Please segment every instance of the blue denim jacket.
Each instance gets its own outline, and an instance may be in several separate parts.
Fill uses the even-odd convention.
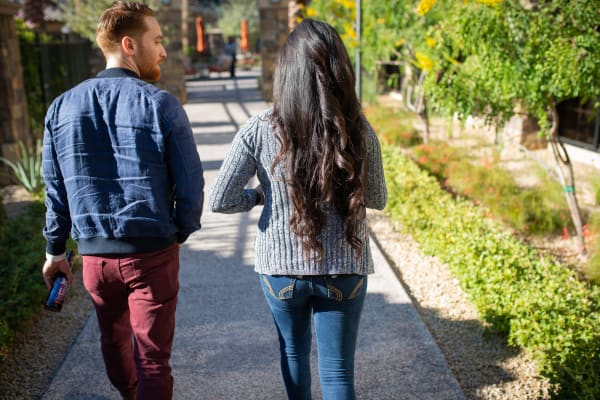
[[[183,242],[194,231],[200,228],[204,186],[203,171],[187,115],[178,101],[173,95],[139,79],[133,71],[117,68],[103,70],[95,79],[89,79],[55,99],[48,110],[45,121],[42,170],[46,186],[46,225],[43,233],[47,241],[47,252],[54,255],[64,253],[69,232],[77,243],[80,254],[126,254],[155,251],[177,242]]]

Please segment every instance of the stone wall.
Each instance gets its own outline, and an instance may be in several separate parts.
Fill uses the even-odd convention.
[[[289,32],[288,22],[288,0],[282,0],[278,1],[270,0],[258,0],[259,9],[260,31],[262,70],[261,83],[261,87],[263,98],[267,101],[271,101],[273,94],[273,76],[275,63],[278,52],[285,41]]]
[[[23,80],[20,52],[14,17],[18,10],[19,6],[4,0],[0,0],[0,146],[0,155],[12,160],[17,160],[17,142],[22,141],[27,143],[31,142],[28,113]],[[0,180],[2,184],[8,183]]]

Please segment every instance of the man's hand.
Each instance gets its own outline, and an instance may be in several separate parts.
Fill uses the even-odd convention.
[[[52,289],[53,278],[55,274],[59,271],[65,274],[70,286],[73,282],[73,275],[71,270],[69,264],[66,259],[61,259],[63,260],[53,262],[48,260],[44,263],[42,271],[44,279],[48,289]]]

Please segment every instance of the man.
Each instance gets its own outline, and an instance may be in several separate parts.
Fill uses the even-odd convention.
[[[237,55],[237,46],[236,39],[234,36],[230,36],[227,43],[225,44],[224,49],[224,54],[228,55],[232,57],[232,61],[230,65],[230,76],[231,78],[235,78],[236,59]]]
[[[174,320],[178,289],[179,247],[193,231],[199,229],[204,187],[203,172],[187,116],[178,101],[170,94],[144,81],[157,81],[160,77],[160,65],[166,58],[161,29],[151,9],[140,3],[116,1],[98,20],[96,39],[107,61],[106,70],[57,97],[46,114],[43,153],[43,173],[46,184],[46,225],[44,229],[47,245],[43,275],[49,287],[54,274],[60,270],[72,281],[73,277],[64,257],[67,239],[70,232],[83,258],[83,282],[95,306],[101,333],[101,347],[109,379],[125,399],[165,399],[171,399],[173,383],[169,362],[174,332]]]

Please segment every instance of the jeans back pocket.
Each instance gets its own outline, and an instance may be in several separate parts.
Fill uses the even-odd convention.
[[[296,279],[288,276],[282,276],[261,274],[261,279],[263,286],[270,295],[280,300],[287,300],[293,298],[294,290]]]
[[[350,301],[365,294],[367,277],[359,275],[342,275],[335,277],[329,277],[326,279],[327,283],[328,298],[339,302],[344,301]]]

